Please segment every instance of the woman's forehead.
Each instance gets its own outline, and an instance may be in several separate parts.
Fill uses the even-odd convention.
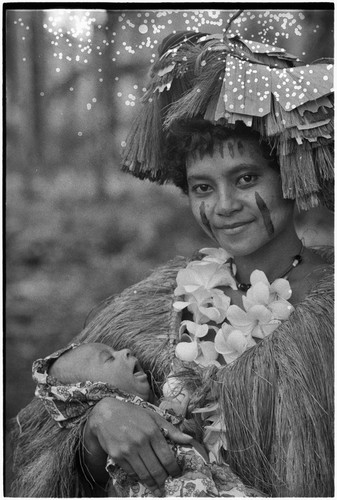
[[[194,156],[201,157],[201,158],[207,154],[210,156],[219,153],[222,155],[227,149],[229,153],[236,152],[240,154],[244,154],[247,149],[254,151],[261,154],[262,150],[261,145],[259,141],[256,137],[248,135],[238,135],[234,134],[229,137],[222,139],[215,139],[213,144],[206,148],[206,152],[203,151],[204,146],[201,140],[196,149],[187,157]]]
[[[215,144],[213,150],[203,153],[201,150],[197,150],[189,154],[186,159],[186,166],[189,171],[195,168],[210,164],[219,159],[224,164],[228,163],[230,164],[234,163],[251,164],[257,163],[260,164],[262,160],[266,161],[264,153],[259,142],[256,138],[250,138],[238,136],[233,136]]]

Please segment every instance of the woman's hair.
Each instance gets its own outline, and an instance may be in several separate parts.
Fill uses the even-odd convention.
[[[201,118],[195,118],[190,120],[176,121],[170,128],[167,133],[166,142],[167,146],[166,157],[169,167],[169,179],[186,194],[188,193],[188,187],[186,169],[186,161],[188,156],[196,157],[198,154],[202,158],[205,154],[212,156],[216,148],[224,141],[230,138],[237,137],[258,140],[263,157],[269,161],[271,167],[279,170],[279,167],[276,154],[265,140],[263,140],[259,134],[245,126],[242,122],[237,124],[231,128],[219,124],[215,125],[208,121]]]

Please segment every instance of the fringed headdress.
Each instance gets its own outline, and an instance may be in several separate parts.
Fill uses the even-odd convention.
[[[142,100],[143,105],[126,141],[123,153],[123,169],[137,177],[161,183],[173,181],[166,153],[167,138],[172,127],[177,122],[202,118],[212,124],[230,128],[243,123],[251,130],[259,133],[276,153],[280,167],[284,198],[296,199],[299,208],[306,209],[322,204],[333,210],[333,129],[333,59],[322,59],[306,65],[281,48],[224,34],[209,35],[202,33],[180,32],[165,38],[159,49],[159,58],[152,68],[150,82]]]

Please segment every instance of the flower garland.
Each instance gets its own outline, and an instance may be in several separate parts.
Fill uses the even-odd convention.
[[[204,366],[215,364],[220,366],[219,359],[223,358],[226,364],[232,362],[245,351],[256,344],[256,339],[262,339],[274,331],[284,320],[288,319],[294,308],[288,301],[292,293],[289,283],[285,278],[279,278],[270,284],[264,272],[257,270],[253,271],[250,277],[251,286],[246,295],[242,297],[243,309],[230,303],[230,299],[219,287],[229,287],[237,291],[237,286],[234,277],[236,270],[231,257],[224,249],[206,248],[199,251],[206,256],[201,260],[190,262],[187,267],[179,271],[177,277],[177,286],[174,292],[175,296],[184,298],[175,302],[173,306],[177,312],[186,309],[192,313],[193,320],[182,320],[179,331],[179,339],[175,352],[177,358],[184,361],[193,361]],[[214,341],[202,340],[212,329],[215,333]]]
[[[288,301],[292,293],[289,282],[281,277],[270,284],[264,272],[255,269],[250,277],[251,286],[242,298],[243,309],[231,303],[230,298],[218,287],[229,287],[237,291],[237,285],[235,280],[236,268],[231,256],[221,248],[206,248],[199,251],[205,255],[201,260],[190,262],[185,269],[179,271],[177,277],[177,286],[174,293],[178,300],[173,305],[176,311],[188,310],[192,315],[192,320],[183,320],[180,325],[179,338],[175,351],[176,358],[186,362],[194,362],[202,366],[216,365],[220,367],[224,360],[227,365],[239,357],[242,353],[256,344],[256,339],[262,339],[273,332],[295,310]],[[219,403],[215,401],[204,408],[196,408],[193,413],[199,413],[204,425],[203,442],[210,455],[210,459],[221,464],[221,448],[227,449],[225,422],[219,410]],[[173,375],[163,386],[164,396],[178,400],[187,397],[180,380]],[[203,340],[212,329],[215,335],[213,341]]]

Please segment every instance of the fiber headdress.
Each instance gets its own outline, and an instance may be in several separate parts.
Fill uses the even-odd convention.
[[[321,59],[307,66],[281,48],[221,34],[210,35],[202,33],[181,32],[166,37],[159,48],[159,60],[152,66],[150,83],[142,99],[143,106],[128,136],[123,154],[123,169],[140,178],[162,183],[172,181],[166,153],[166,139],[173,124],[177,121],[202,118],[214,124],[232,128],[240,122],[258,133],[276,152],[280,167],[284,197],[294,199],[302,210],[322,204],[333,209],[333,64],[331,59]]]

